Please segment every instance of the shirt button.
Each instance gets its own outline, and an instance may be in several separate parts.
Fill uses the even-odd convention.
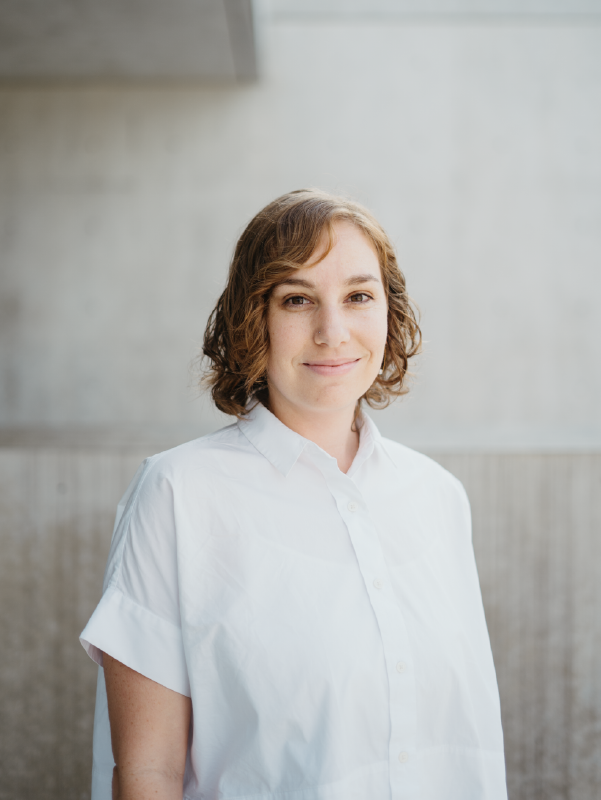
[[[348,510],[354,513],[357,509],[358,507],[356,502],[352,501],[350,501],[347,506]]]
[[[384,586],[384,580],[378,577],[374,579],[373,584],[375,588],[380,589]]]
[[[409,755],[407,752],[403,751],[399,754],[398,759],[400,763],[406,763],[409,759]]]
[[[401,661],[397,662],[396,667],[397,672],[401,673],[405,671],[407,666],[404,661]]]

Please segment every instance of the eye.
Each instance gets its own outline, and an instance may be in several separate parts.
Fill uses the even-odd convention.
[[[349,300],[353,303],[362,304],[367,302],[373,298],[370,295],[364,292],[360,292],[350,295]]]
[[[292,296],[285,299],[284,305],[295,306],[299,306],[307,304],[310,302],[308,299],[302,296]]]

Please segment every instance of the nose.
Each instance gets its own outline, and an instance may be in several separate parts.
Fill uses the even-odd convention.
[[[336,348],[350,340],[350,333],[343,310],[336,306],[322,307],[316,319],[316,327],[314,337],[315,344],[325,345],[331,348]]]

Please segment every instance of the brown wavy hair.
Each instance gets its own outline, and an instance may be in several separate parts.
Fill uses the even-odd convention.
[[[388,332],[381,372],[359,402],[365,400],[372,408],[384,408],[395,398],[407,392],[405,384],[409,359],[420,350],[421,335],[416,312],[406,291],[405,279],[398,265],[393,245],[384,230],[369,212],[356,202],[318,190],[302,189],[281,196],[262,209],[250,222],[238,240],[230,266],[227,284],[208,320],[204,336],[201,358],[205,365],[202,385],[210,387],[212,398],[219,411],[241,418],[246,413],[249,400],[255,399],[268,404],[267,368],[269,345],[267,314],[270,296],[275,286],[309,261],[324,233],[328,235],[328,245],[321,259],[334,247],[333,224],[340,221],[347,221],[357,226],[372,243],[377,253],[388,302]]]

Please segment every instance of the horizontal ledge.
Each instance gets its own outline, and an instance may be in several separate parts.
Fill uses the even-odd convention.
[[[113,450],[139,448],[147,450],[152,449],[156,452],[170,448],[212,432],[220,426],[200,424],[196,426],[142,426],[122,427],[82,426],[48,427],[40,426],[0,427],[0,448],[49,448]]]
[[[348,23],[395,23],[403,25],[438,24],[460,25],[465,24],[488,25],[556,25],[601,26],[601,13],[510,13],[492,12],[488,13],[458,12],[449,13],[437,12],[356,11],[333,12],[327,11],[299,11],[295,12],[275,12],[266,18],[273,22],[315,23],[328,22],[343,24]]]
[[[590,430],[559,429],[551,430],[521,427],[508,428],[482,427],[465,428],[461,427],[447,429],[424,426],[412,426],[389,418],[380,420],[379,427],[383,434],[412,448],[423,452],[450,453],[464,452],[469,453],[547,453],[551,454],[582,453],[601,453],[601,431],[594,428]]]
[[[601,431],[556,431],[547,432],[518,430],[506,431],[480,429],[466,430],[430,430],[397,424],[392,420],[378,419],[378,414],[371,412],[383,435],[416,450],[430,454],[498,454],[516,455],[523,454],[574,455],[601,454]],[[131,426],[0,426],[0,448],[35,448],[103,450],[143,450],[149,454],[162,451],[210,433],[234,421],[225,415],[220,419],[200,419],[198,424],[168,425],[154,424]]]

